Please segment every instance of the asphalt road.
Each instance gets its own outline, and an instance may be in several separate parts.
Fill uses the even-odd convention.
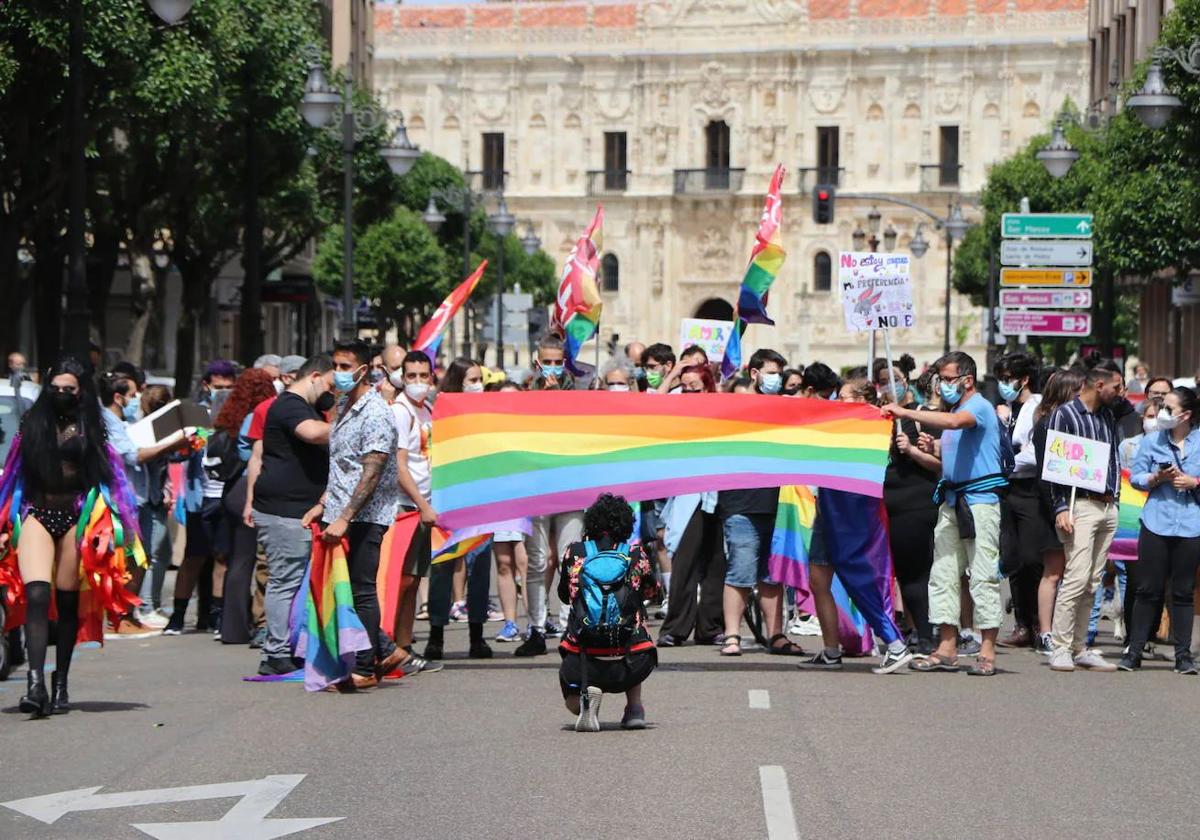
[[[750,651],[739,659],[722,659],[712,647],[663,650],[659,669],[645,686],[649,730],[629,733],[617,728],[623,699],[607,697],[600,734],[576,734],[560,700],[556,654],[525,660],[511,658],[512,645],[497,645],[494,661],[467,661],[465,624],[448,631],[446,671],[398,681],[360,695],[306,694],[299,685],[241,682],[256,666],[256,652],[215,643],[206,635],[113,641],[103,649],[79,649],[72,674],[73,713],[30,722],[14,708],[25,683],[19,672],[0,689],[0,838],[254,838],[292,834],[307,840],[348,837],[483,838],[889,838],[1196,837],[1190,791],[1179,788],[1195,775],[1197,739],[1193,733],[1200,679],[1177,676],[1156,662],[1138,674],[1055,674],[1031,651],[1003,653],[991,680],[948,674],[873,676],[869,660],[850,661],[843,673],[798,673],[787,659]],[[106,800],[80,795],[74,802],[114,806],[88,811],[67,810],[49,825],[13,809],[13,801],[100,786],[103,795],[171,788],[185,789]],[[329,824],[273,823],[271,819],[332,820]],[[270,775],[299,778],[249,784]]]

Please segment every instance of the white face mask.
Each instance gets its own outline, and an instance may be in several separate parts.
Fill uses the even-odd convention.
[[[430,389],[430,384],[417,382],[415,383],[409,383],[405,384],[404,391],[407,397],[414,402],[419,403],[423,402],[426,398]]]
[[[607,385],[607,390],[614,392],[628,392],[630,389],[628,384],[615,383]]]
[[[402,369],[388,372],[388,378],[391,384],[398,390],[403,390],[405,387],[404,374]]]
[[[1149,417],[1143,419],[1143,428],[1145,433],[1148,434],[1152,433],[1158,429],[1157,417]]]
[[[1162,408],[1157,417],[1157,427],[1159,430],[1168,431],[1172,430],[1179,425],[1181,418],[1172,414],[1168,408]]]
[[[277,395],[282,393],[285,388],[284,383],[279,379],[275,379],[272,384],[274,388]]]
[[[482,382],[477,382],[475,383],[468,383],[463,385],[463,393],[479,393],[484,391],[484,386]]]

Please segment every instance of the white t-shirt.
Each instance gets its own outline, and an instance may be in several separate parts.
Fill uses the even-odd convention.
[[[431,494],[430,451],[430,438],[432,426],[432,413],[426,402],[417,407],[401,394],[391,406],[395,422],[398,439],[397,448],[407,450],[407,461],[399,467],[407,469],[424,499],[429,501]],[[416,507],[414,503],[403,490],[399,490],[400,504],[409,507]]]

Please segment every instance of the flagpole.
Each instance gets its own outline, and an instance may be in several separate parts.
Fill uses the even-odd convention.
[[[599,319],[597,321],[595,337],[596,341],[595,360],[595,367],[596,369],[593,376],[595,376],[599,374],[600,361],[601,325],[603,320]]]

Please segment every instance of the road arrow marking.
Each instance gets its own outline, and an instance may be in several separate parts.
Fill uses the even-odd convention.
[[[68,813],[236,797],[241,799],[219,821],[132,824],[136,828],[160,840],[215,840],[221,838],[244,840],[269,840],[337,821],[343,818],[283,819],[266,819],[267,815],[306,777],[301,775],[269,775],[257,780],[105,794],[99,794],[100,787],[86,788],[1,803],[6,807],[50,825]]]

